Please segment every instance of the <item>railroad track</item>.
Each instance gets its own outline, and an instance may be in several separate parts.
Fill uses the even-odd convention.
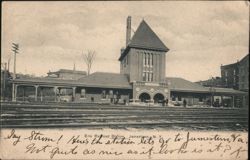
[[[34,104],[12,103],[1,103],[1,126],[4,128],[36,128],[41,127],[45,128],[56,127],[75,127],[98,128],[108,127],[109,128],[127,128],[131,127],[136,128],[153,128],[176,129],[187,129],[210,130],[248,130],[248,111],[243,109],[237,109],[205,108],[193,108],[171,107],[149,107],[127,106],[118,106],[91,104]]]

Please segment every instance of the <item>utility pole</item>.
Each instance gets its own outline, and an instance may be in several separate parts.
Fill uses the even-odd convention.
[[[18,52],[19,48],[19,44],[15,43],[12,43],[12,50],[14,54],[14,65],[13,80],[17,79],[16,78],[16,55]],[[12,86],[12,101],[16,101],[16,95],[15,97],[16,93],[16,88],[15,90],[16,87],[13,81]]]
[[[5,100],[5,96],[6,86],[6,77],[7,67],[6,69],[7,63],[1,63],[1,75],[3,76],[2,81],[3,83],[1,85],[1,99]]]
[[[19,44],[15,43],[12,43],[12,50],[14,54],[14,72],[13,79],[16,79],[16,55],[18,52],[19,48]]]
[[[211,84],[209,89],[211,94],[210,101],[210,106],[212,107],[214,102],[213,98],[214,100],[214,83],[212,75],[211,77]]]
[[[10,62],[11,58],[9,58],[8,61],[8,69],[7,69],[9,73],[10,69],[9,71],[10,67]]]
[[[6,84],[6,79],[7,67],[7,63],[4,63],[4,67],[3,78],[3,100],[5,100]]]

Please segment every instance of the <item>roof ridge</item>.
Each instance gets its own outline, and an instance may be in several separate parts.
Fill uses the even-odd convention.
[[[105,73],[111,74],[124,75],[124,74],[117,73],[113,72],[107,72],[97,71],[91,74],[90,75],[98,73],[104,73],[107,74]]]

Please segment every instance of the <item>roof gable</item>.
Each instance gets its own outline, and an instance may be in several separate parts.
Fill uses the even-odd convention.
[[[170,86],[171,90],[178,91],[183,91],[200,92],[207,92],[208,90],[204,87],[203,86],[196,83],[191,82],[182,78],[172,77],[167,77],[166,79],[169,83],[170,81]]]
[[[128,45],[130,47],[136,47],[140,48],[156,50],[163,51],[167,52],[169,50],[159,38],[149,26],[144,20],[140,23],[140,24],[130,42]]]
[[[89,85],[90,86],[102,87],[115,88],[125,88],[130,89],[132,88],[130,84],[127,76],[123,74],[111,73],[99,72],[95,72],[90,75],[79,79],[78,81]]]

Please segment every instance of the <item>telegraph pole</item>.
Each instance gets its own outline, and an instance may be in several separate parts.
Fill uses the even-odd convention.
[[[2,83],[3,82],[1,85],[1,100],[5,100],[5,96],[6,86],[6,71],[7,73],[6,67],[7,63],[1,63],[1,74],[3,77],[2,81],[3,79]]]
[[[8,61],[8,68],[7,69],[9,73],[10,69],[9,71],[10,68],[10,62],[11,58],[9,58]]]
[[[15,43],[12,43],[12,50],[14,54],[14,65],[13,80],[17,79],[16,78],[16,55],[18,52],[19,48],[19,44]],[[12,101],[16,101],[16,95],[15,97],[16,93],[16,90],[15,89],[16,87],[13,81],[12,86]]]
[[[5,102],[5,98],[6,96],[5,97],[6,87],[6,76],[7,70],[6,66],[7,68],[7,63],[4,63],[4,67],[3,80],[3,93],[2,97],[3,95],[3,99]]]
[[[12,50],[14,54],[14,72],[13,79],[16,79],[16,55],[18,52],[19,48],[19,44],[15,43],[12,43]]]

